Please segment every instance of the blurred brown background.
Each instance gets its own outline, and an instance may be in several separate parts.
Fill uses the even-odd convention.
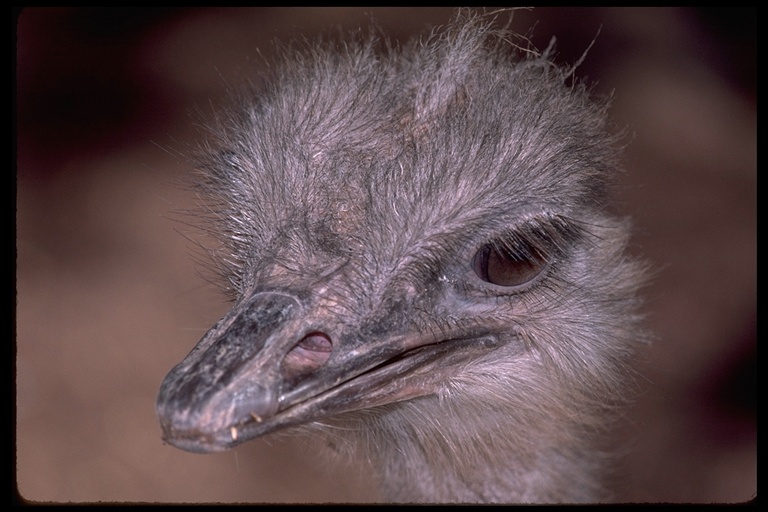
[[[262,8],[240,9],[39,8],[22,10],[17,19],[16,320],[15,324],[16,482],[18,497],[29,501],[290,502],[367,501],[376,498],[361,474],[327,465],[306,453],[303,439],[279,437],[250,442],[229,453],[193,455],[162,444],[153,406],[160,381],[227,307],[217,290],[197,275],[185,226],[171,220],[172,212],[190,205],[190,196],[178,185],[190,170],[186,158],[200,137],[195,126],[198,115],[209,116],[225,95],[270,61],[274,41],[366,26],[373,17],[386,33],[402,39],[450,19],[450,8]],[[600,32],[578,75],[593,83],[598,94],[614,93],[613,119],[631,133],[618,205],[636,220],[635,248],[652,262],[659,275],[646,291],[650,323],[658,339],[640,358],[642,396],[623,435],[627,455],[619,491],[623,501],[726,502],[751,500],[756,492],[756,9],[562,8],[516,12],[512,27],[526,34],[534,24],[533,41],[541,49],[556,35],[559,63],[574,63]]]

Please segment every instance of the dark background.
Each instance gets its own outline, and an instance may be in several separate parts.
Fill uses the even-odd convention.
[[[251,442],[231,452],[201,457],[163,445],[153,406],[160,381],[227,307],[217,290],[197,275],[185,227],[172,220],[172,212],[190,205],[190,195],[179,186],[189,172],[186,157],[200,138],[195,119],[210,116],[229,88],[236,88],[271,60],[274,41],[366,26],[371,17],[392,37],[403,39],[449,20],[450,8],[262,8],[240,9],[38,8],[22,10],[16,20],[16,321],[15,325],[16,483],[19,497],[34,501],[251,501],[367,501],[376,497],[358,471],[328,465],[306,453],[303,439],[279,437]],[[624,501],[723,502],[750,500],[756,490],[756,9],[612,8],[549,8],[515,12],[513,28],[528,34],[542,50],[555,35],[560,64],[574,63],[600,32],[577,75],[595,84],[596,94],[614,93],[612,114],[618,127],[628,127],[627,171],[618,190],[618,207],[635,218],[635,250],[649,258],[658,274],[647,290],[649,321],[657,340],[639,359],[641,396],[622,435],[627,455],[618,492]]]

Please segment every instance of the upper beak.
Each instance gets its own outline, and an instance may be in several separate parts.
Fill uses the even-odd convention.
[[[494,348],[500,341],[494,336],[481,332],[457,332],[421,333],[409,328],[401,316],[383,315],[377,325],[362,326],[354,332],[341,332],[339,324],[316,316],[297,297],[280,292],[261,292],[235,307],[210,330],[184,360],[170,371],[162,383],[157,403],[157,409],[166,441],[185,450],[203,452],[223,450],[277,429],[309,422],[334,414],[386,404],[432,393],[445,379],[446,369]]]

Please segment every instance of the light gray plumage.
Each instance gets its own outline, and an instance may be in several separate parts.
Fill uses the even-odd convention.
[[[602,483],[609,456],[602,442],[625,395],[628,362],[639,339],[636,292],[642,270],[626,253],[628,225],[606,212],[606,185],[617,174],[617,151],[606,127],[605,106],[595,106],[585,88],[543,54],[516,51],[509,34],[478,18],[463,16],[422,42],[380,53],[373,37],[359,43],[319,45],[290,57],[267,88],[222,118],[208,149],[201,188],[211,200],[211,216],[223,246],[214,249],[234,299],[233,308],[163,381],[157,408],[167,442],[199,452],[222,450],[273,431],[296,426],[324,433],[372,462],[387,500],[442,502],[574,502],[606,499]]]

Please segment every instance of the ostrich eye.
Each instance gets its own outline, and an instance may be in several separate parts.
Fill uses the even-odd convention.
[[[515,254],[491,244],[486,244],[476,253],[472,260],[472,267],[477,276],[484,281],[493,284],[507,287],[520,286],[530,281],[539,275],[545,267],[547,262],[544,256],[536,250],[526,251],[525,255]]]

